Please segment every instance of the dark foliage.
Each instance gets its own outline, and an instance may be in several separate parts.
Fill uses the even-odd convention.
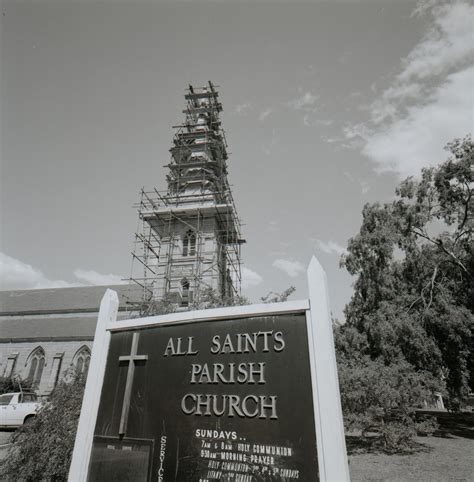
[[[222,297],[217,291],[211,288],[205,288],[200,291],[199,301],[193,301],[186,307],[181,307],[172,294],[168,294],[159,300],[155,300],[151,297],[142,303],[138,317],[144,317],[149,316],[162,315],[179,311],[184,311],[206,309],[249,304],[249,300],[247,298],[240,296],[229,297],[229,296]]]
[[[415,432],[416,424],[412,409],[424,401],[429,401],[435,391],[445,393],[449,406],[460,406],[473,386],[474,334],[474,205],[473,187],[474,145],[470,137],[449,143],[447,149],[452,155],[445,163],[436,168],[423,169],[420,181],[409,177],[399,185],[394,202],[386,204],[368,204],[364,207],[362,225],[359,233],[349,241],[348,252],[341,262],[356,279],[352,299],[346,308],[346,325],[335,328],[343,404],[347,421],[364,429],[372,424],[385,433],[386,447],[407,446]],[[431,431],[425,422],[425,431]]]
[[[51,396],[50,400],[43,405],[36,416],[16,431],[12,438],[12,443],[6,457],[0,465],[0,472],[2,480],[15,481],[19,480],[30,481],[46,480],[51,481],[63,481],[67,480],[68,473],[82,401],[85,382],[83,375],[74,372],[58,384]]]
[[[248,299],[244,297],[240,296],[229,297],[227,296],[223,298],[216,291],[211,288],[208,288],[201,291],[200,296],[200,301],[192,303],[189,308],[192,310],[208,309],[215,308],[230,306],[238,306],[245,305],[250,303]]]
[[[271,291],[265,296],[260,299],[264,303],[268,303],[283,302],[287,301],[290,296],[297,290],[294,286],[290,286],[290,287],[280,293],[278,293]]]
[[[12,377],[0,377],[0,394],[16,392],[23,390],[31,390],[32,388],[31,382],[27,380],[23,380],[16,376]]]

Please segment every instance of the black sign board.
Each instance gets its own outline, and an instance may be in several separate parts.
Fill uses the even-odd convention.
[[[305,481],[318,479],[318,469],[306,316],[300,313],[156,326],[130,331],[118,331],[111,334],[89,467],[89,480],[172,481]]]

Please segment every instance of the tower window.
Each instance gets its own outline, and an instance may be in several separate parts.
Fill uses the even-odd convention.
[[[196,253],[196,235],[193,230],[189,230],[186,234],[183,240],[183,256],[194,256]]]
[[[181,287],[182,291],[181,296],[181,306],[185,307],[189,306],[190,290],[189,292],[190,286],[190,285],[189,281],[185,278],[184,277],[181,281]]]

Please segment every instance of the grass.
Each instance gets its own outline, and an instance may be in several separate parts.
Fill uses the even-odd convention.
[[[410,453],[390,455],[383,453],[376,438],[367,440],[355,435],[348,435],[346,439],[349,458],[349,466],[352,481],[365,481],[369,482],[384,481],[444,481],[455,482],[474,481],[474,414],[460,414],[436,413],[440,426],[438,431],[431,437],[417,437],[415,445]]]

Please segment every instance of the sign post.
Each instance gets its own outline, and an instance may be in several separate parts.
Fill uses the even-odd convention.
[[[221,480],[248,482],[263,480],[306,481],[348,481],[349,477],[325,275],[317,260],[313,257],[308,270],[309,300],[202,310],[136,319],[116,321],[116,294],[108,290],[102,303],[83,404],[69,476],[70,481],[128,480],[133,481],[188,481],[209,482]]]
[[[107,329],[108,324],[116,322],[119,304],[118,294],[108,288],[101,302],[88,372],[75,443],[69,474],[69,480],[86,480],[95,425],[99,404],[110,338],[110,333]]]
[[[313,382],[313,397],[317,422],[318,455],[320,475],[320,480],[335,481],[346,481],[350,479],[348,466],[337,369],[327,284],[326,275],[317,258],[313,256],[307,271],[310,307],[307,317],[309,349],[312,371],[315,375]]]

